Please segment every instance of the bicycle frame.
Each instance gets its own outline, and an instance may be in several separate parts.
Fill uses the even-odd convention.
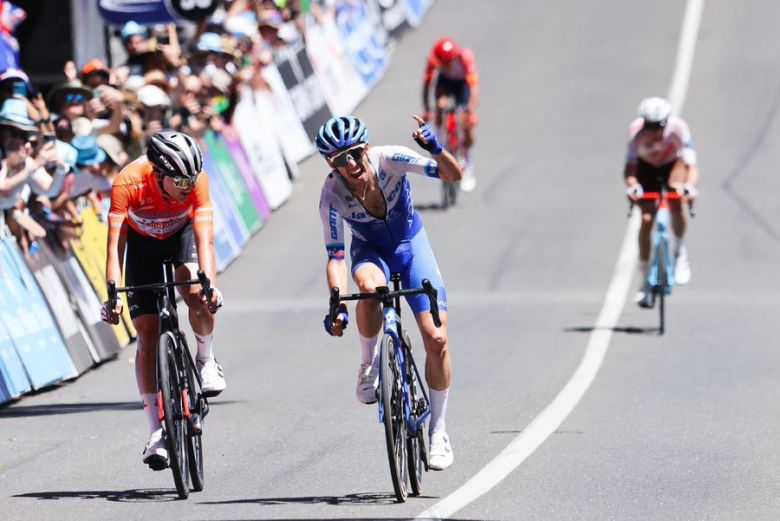
[[[652,258],[647,277],[648,285],[665,295],[670,295],[675,283],[674,269],[675,265],[670,249],[671,242],[669,232],[671,224],[671,216],[668,203],[669,198],[679,199],[679,196],[673,197],[662,188],[657,195],[657,208],[655,216],[655,227],[652,240]]]

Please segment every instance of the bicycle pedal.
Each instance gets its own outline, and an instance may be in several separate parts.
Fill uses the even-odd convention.
[[[150,469],[154,471],[161,471],[166,469],[169,467],[169,463],[166,458],[156,457],[152,457],[146,462]]]
[[[222,390],[214,390],[210,391],[203,391],[203,396],[207,398],[212,398],[217,396],[222,393]]]

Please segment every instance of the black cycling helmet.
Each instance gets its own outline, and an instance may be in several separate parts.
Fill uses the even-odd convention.
[[[202,171],[202,153],[196,141],[190,136],[184,133],[172,130],[162,130],[152,135],[148,142],[146,156],[158,171],[169,177],[188,178],[195,178]]]

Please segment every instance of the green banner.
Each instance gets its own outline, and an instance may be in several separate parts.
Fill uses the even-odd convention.
[[[210,130],[205,133],[204,139],[210,153],[219,171],[214,173],[219,176],[226,191],[237,209],[245,228],[251,233],[259,229],[262,223],[261,218],[254,204],[249,190],[234,163],[229,149],[221,135]]]

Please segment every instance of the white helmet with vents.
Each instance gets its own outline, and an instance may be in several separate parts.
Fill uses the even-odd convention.
[[[646,126],[664,127],[671,114],[671,105],[668,100],[658,97],[650,97],[642,100],[638,109],[639,114],[643,119]]]

